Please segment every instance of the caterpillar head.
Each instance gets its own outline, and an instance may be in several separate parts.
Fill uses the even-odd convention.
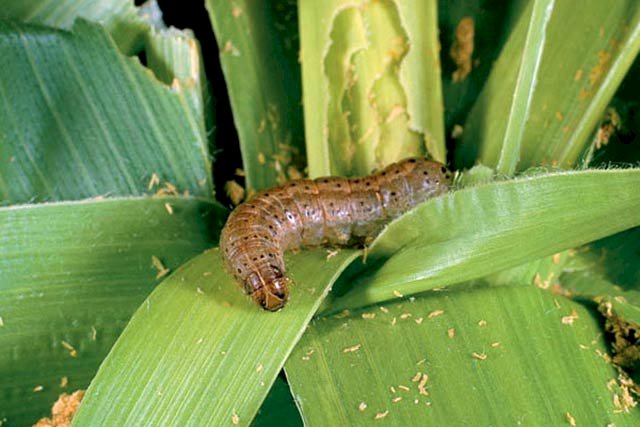
[[[282,308],[286,303],[288,299],[288,280],[284,277],[280,277],[267,282],[263,287],[255,291],[251,295],[252,299],[264,309],[270,311],[276,311]]]
[[[247,290],[253,300],[264,309],[270,311],[276,311],[282,308],[286,303],[288,299],[288,288],[289,280],[281,275],[269,279],[265,279],[256,273],[252,273],[247,280],[247,284],[251,288]]]

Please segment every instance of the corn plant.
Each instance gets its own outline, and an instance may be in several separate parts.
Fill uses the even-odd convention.
[[[130,0],[9,1],[0,12],[0,426],[29,425],[48,414],[58,394],[88,389],[72,425],[504,425],[638,425],[636,370],[638,364],[640,193],[637,53],[640,48],[640,4],[636,1],[515,0],[507,5],[478,0],[435,1],[365,0],[205,0],[225,82],[213,80],[195,33],[166,26],[155,0],[136,7]],[[302,175],[361,175],[408,156],[424,155],[448,164],[457,171],[453,190],[422,204],[388,225],[366,248],[313,248],[287,254],[288,272],[294,281],[288,306],[276,313],[263,312],[246,297],[222,264],[216,241],[230,208],[213,179],[233,141],[220,130],[237,129],[247,195]],[[214,100],[227,92],[234,123],[215,123]]]

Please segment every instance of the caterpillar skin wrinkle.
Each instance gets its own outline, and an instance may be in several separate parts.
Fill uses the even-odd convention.
[[[349,246],[363,245],[367,238],[375,237],[387,223],[424,201],[447,191],[453,175],[440,163],[422,158],[411,158],[390,165],[381,171],[372,175],[358,178],[331,177],[295,180],[281,186],[261,191],[250,200],[240,205],[231,213],[221,233],[220,246],[226,266],[234,275],[254,301],[266,310],[275,311],[283,307],[288,299],[288,283],[283,257],[284,251],[296,248],[322,245]]]

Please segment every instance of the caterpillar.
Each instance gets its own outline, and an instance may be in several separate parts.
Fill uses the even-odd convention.
[[[226,268],[231,271],[254,301],[266,310],[275,311],[283,307],[287,301],[289,280],[286,276],[283,254],[287,250],[296,248],[323,245],[349,246],[362,245],[367,238],[375,237],[388,222],[429,198],[447,191],[453,175],[440,163],[422,158],[411,158],[390,165],[379,172],[369,176],[354,178],[330,177],[294,180],[281,186],[263,190],[248,201],[238,206],[230,215],[221,233],[220,247]]]

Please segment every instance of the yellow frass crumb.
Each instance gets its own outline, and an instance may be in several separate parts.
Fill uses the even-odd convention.
[[[563,324],[568,325],[572,325],[579,317],[577,311],[574,309],[572,309],[571,315],[563,316],[561,320]]]
[[[484,353],[478,352],[473,352],[472,355],[473,358],[480,360],[486,360],[488,356]]]
[[[444,314],[444,310],[434,310],[428,314],[428,318],[431,319],[439,316],[443,314]]]
[[[389,410],[385,410],[387,411],[376,413],[376,414],[374,418],[376,420],[382,419],[386,417],[389,413]]]
[[[85,390],[78,390],[71,394],[64,393],[59,396],[57,401],[53,404],[51,412],[53,417],[49,418],[41,418],[33,427],[70,427],[72,419],[76,412],[85,393]]]
[[[347,347],[343,349],[343,353],[349,353],[358,351],[361,347],[361,344],[359,344],[349,347]]]
[[[158,272],[156,276],[156,279],[160,279],[168,274],[170,270],[164,266],[161,260],[156,256],[152,255],[151,259],[152,261],[153,266],[155,267]]]
[[[231,201],[234,206],[240,204],[244,200],[246,193],[245,189],[239,184],[234,180],[230,180],[225,183],[225,192]]]

